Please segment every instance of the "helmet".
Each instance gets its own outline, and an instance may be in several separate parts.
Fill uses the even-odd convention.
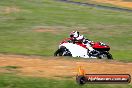
[[[73,37],[74,37],[75,30],[74,32],[73,30],[70,34],[71,39]]]
[[[78,31],[74,31],[70,33],[70,37],[75,37],[75,38],[79,37],[79,32]]]

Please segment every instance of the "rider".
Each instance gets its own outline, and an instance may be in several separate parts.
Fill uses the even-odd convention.
[[[81,44],[84,38],[83,35],[79,35],[81,34],[77,31],[74,31],[70,33],[70,37],[73,42],[81,42]]]
[[[89,53],[92,54],[95,52],[95,51],[90,44],[90,42],[93,42],[88,39],[86,39],[83,35],[79,35],[81,34],[77,31],[74,31],[70,33],[70,37],[72,41],[73,39],[73,42],[77,41],[82,43],[85,44],[88,49]]]

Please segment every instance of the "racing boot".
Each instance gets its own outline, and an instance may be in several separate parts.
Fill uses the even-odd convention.
[[[97,51],[95,50],[91,50],[93,51],[89,51],[90,54],[94,56],[98,55],[97,54]]]

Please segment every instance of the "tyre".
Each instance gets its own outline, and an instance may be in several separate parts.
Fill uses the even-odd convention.
[[[86,83],[86,78],[83,76],[76,76],[76,82],[80,85],[82,85]]]
[[[56,51],[55,50],[54,56],[72,56],[71,52],[65,47],[62,46],[61,48]]]
[[[57,55],[62,56],[62,51],[59,49],[55,51],[54,56],[59,56]]]
[[[106,54],[102,54],[97,57],[100,59],[108,59]]]
[[[109,59],[113,59],[112,55],[108,52],[107,55],[108,60]]]
[[[112,55],[108,52],[103,52],[97,57],[100,59],[113,59]]]

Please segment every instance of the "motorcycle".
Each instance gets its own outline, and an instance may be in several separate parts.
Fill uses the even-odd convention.
[[[68,56],[77,57],[88,58],[92,58],[107,59],[113,59],[112,55],[109,53],[110,47],[107,45],[101,42],[90,42],[90,44],[95,51],[96,52],[90,53],[88,47],[87,49],[86,45],[81,42],[73,42],[71,38],[66,38],[68,39],[63,40],[60,44],[58,49],[55,51],[54,56]]]

